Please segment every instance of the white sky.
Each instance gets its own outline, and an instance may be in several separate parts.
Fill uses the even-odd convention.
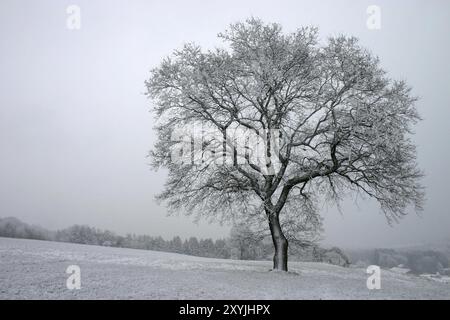
[[[225,29],[229,23],[255,16],[267,21],[281,23],[287,32],[311,23],[319,27],[323,38],[332,34],[343,33],[359,37],[362,43],[380,57],[382,64],[393,78],[406,79],[421,98],[418,107],[424,120],[417,128],[415,140],[419,146],[419,162],[426,172],[427,202],[422,218],[411,213],[400,225],[389,227],[373,202],[361,202],[358,208],[348,201],[343,205],[344,215],[340,215],[334,207],[324,211],[327,243],[345,246],[382,246],[434,241],[450,236],[449,187],[450,170],[449,129],[447,123],[450,113],[450,47],[448,39],[450,28],[450,1],[444,1],[297,1],[112,1],[0,0],[0,217],[12,216],[49,228],[61,228],[77,223],[110,229],[123,234],[130,232],[171,237],[175,235],[217,238],[228,234],[228,228],[204,223],[196,225],[187,217],[166,217],[166,210],[155,203],[153,197],[162,187],[165,172],[151,172],[146,155],[154,143],[153,118],[149,111],[150,103],[143,94],[145,81],[151,68],[157,66],[161,59],[186,42],[193,41],[207,47],[221,45],[216,35]],[[66,7],[72,3],[81,7],[81,30],[66,29]],[[381,30],[368,30],[366,8],[373,3],[381,8]]]

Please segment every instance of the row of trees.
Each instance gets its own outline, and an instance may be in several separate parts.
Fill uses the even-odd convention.
[[[7,218],[0,218],[0,237],[16,238],[20,238],[40,240],[49,240],[53,237],[52,232],[49,231],[36,226],[29,225],[13,217]]]
[[[197,237],[191,237],[183,241],[179,236],[175,236],[170,240],[166,240],[159,236],[155,237],[139,235],[130,235],[130,234],[125,237],[121,238],[121,246],[131,248],[171,252],[192,255],[205,257],[222,258],[226,259],[230,258],[232,249],[228,240],[222,239],[213,240],[209,238],[203,239],[197,239]]]
[[[203,239],[192,237],[183,240],[177,235],[168,241],[160,236],[137,235],[131,234],[122,236],[108,230],[103,230],[85,225],[75,225],[68,228],[56,231],[50,231],[37,226],[29,225],[15,218],[0,218],[0,237],[22,238],[94,245],[161,251],[215,258],[247,260],[269,260],[274,251],[270,236],[257,232],[242,224],[235,225],[231,230],[228,238],[214,240],[209,238]],[[317,255],[317,245],[310,244],[306,249],[304,245],[293,245],[289,248],[295,260],[321,260],[322,256]]]
[[[388,269],[398,267],[409,269],[412,274],[433,274],[438,273],[442,275],[450,275],[450,241],[445,248],[438,245],[433,249],[429,249],[428,246],[397,249],[355,249],[348,252],[353,262],[359,266],[376,265]]]
[[[154,236],[130,234],[122,236],[108,230],[103,230],[85,225],[76,225],[57,231],[52,231],[41,228],[37,226],[27,224],[15,218],[0,218],[0,237],[19,238],[75,243],[82,244],[107,246],[162,251],[208,257],[223,258],[230,258],[233,250],[232,246],[235,242],[228,239],[221,239],[213,240],[209,238],[205,239],[199,239],[192,237],[183,241],[179,236],[175,236],[170,240],[166,240],[160,236]],[[247,256],[247,258],[256,258],[253,256]]]
[[[228,258],[252,260],[264,259],[271,254],[272,249],[270,244],[253,234],[248,228],[242,227],[233,227],[229,238],[213,240],[209,238],[203,239],[192,237],[182,240],[178,235],[169,240],[164,239],[160,236],[154,236],[130,234],[122,236],[108,230],[103,230],[85,225],[76,225],[57,231],[52,231],[41,228],[37,226],[27,224],[15,218],[0,218],[0,237],[20,238],[64,242],[83,244],[130,248],[148,250],[164,251],[198,256],[229,259]]]

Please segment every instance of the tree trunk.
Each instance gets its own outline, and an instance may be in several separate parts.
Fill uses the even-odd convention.
[[[273,261],[273,270],[284,271],[288,271],[288,242],[282,231],[280,224],[278,214],[269,214],[269,225],[274,246],[275,250]]]

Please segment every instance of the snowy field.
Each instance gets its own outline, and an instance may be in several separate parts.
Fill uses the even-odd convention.
[[[367,274],[364,268],[345,268],[319,263],[290,263],[290,269],[293,273],[268,272],[272,262],[240,261],[202,258],[170,253],[29,240],[0,238],[0,299],[450,299],[450,284],[384,270],[381,273],[381,290],[368,290],[366,286]],[[66,268],[70,265],[78,265],[81,269],[81,290],[69,290],[66,286]]]

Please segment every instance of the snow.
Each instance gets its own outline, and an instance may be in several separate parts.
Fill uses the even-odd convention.
[[[396,267],[390,268],[390,271],[398,273],[405,274],[411,271],[410,270],[410,269],[405,268],[398,266],[400,267]]]
[[[420,275],[420,277],[430,280],[444,283],[448,283],[450,286],[450,277],[448,276],[444,276],[429,274],[422,274],[424,275]]]
[[[243,261],[202,258],[171,253],[130,249],[93,246],[32,240],[0,238],[0,299],[450,299],[450,283],[435,281],[427,278],[385,270],[381,270],[381,290],[368,290],[366,284],[368,275],[365,268],[346,268],[320,263],[306,263],[294,262],[290,263],[290,273],[270,272],[271,261]],[[64,272],[69,265],[79,265],[81,269],[81,290],[69,290],[66,286],[66,279],[70,276]]]

